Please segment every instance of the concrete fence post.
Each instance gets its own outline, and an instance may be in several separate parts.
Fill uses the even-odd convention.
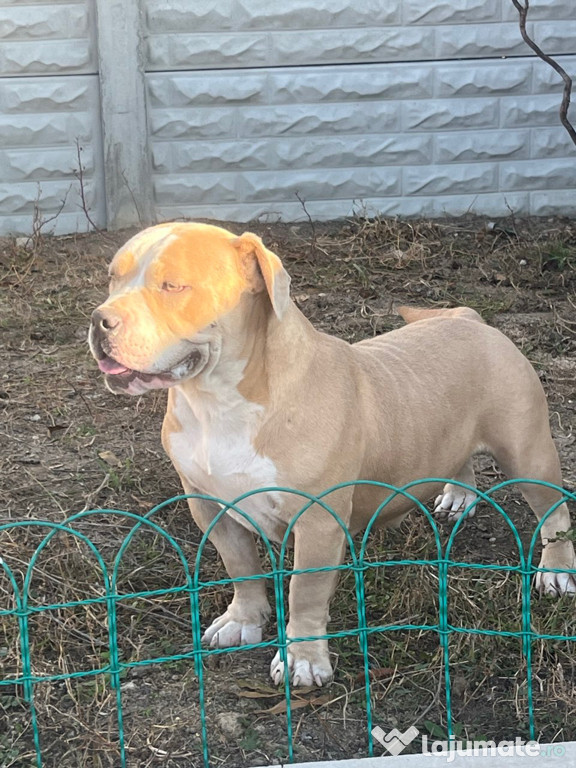
[[[154,222],[151,162],[148,138],[145,84],[145,58],[141,0],[95,0],[97,17],[97,41],[101,100],[107,225],[109,230],[135,225],[146,225]]]

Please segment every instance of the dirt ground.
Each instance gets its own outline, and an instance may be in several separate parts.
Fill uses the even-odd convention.
[[[115,397],[106,390],[85,342],[90,313],[106,293],[106,267],[116,248],[134,233],[124,232],[37,238],[26,244],[0,240],[0,525],[15,520],[41,519],[61,522],[80,510],[108,508],[142,513],[180,491],[177,476],[163,453],[159,438],[165,392],[134,399]],[[551,424],[569,491],[576,488],[576,222],[564,220],[477,219],[402,222],[358,216],[349,220],[313,225],[255,224],[251,226],[283,259],[293,279],[293,298],[316,326],[352,342],[399,326],[394,303],[428,306],[470,305],[513,340],[536,367],[549,398]],[[279,763],[287,758],[286,721],[281,692],[271,688],[266,674],[272,653],[267,649],[211,657],[205,671],[210,765],[230,768]],[[155,766],[201,766],[198,684],[191,659],[131,667],[121,679],[128,765]],[[463,738],[527,738],[525,665],[518,639],[458,633],[451,638],[452,700],[457,734]],[[370,636],[374,722],[383,728],[416,726],[429,737],[442,738],[446,727],[442,661],[436,632],[399,630]],[[114,692],[105,674],[37,685],[35,695],[45,766],[119,766]],[[361,652],[355,639],[333,641],[336,681],[324,690],[301,693],[293,712],[295,756],[300,760],[337,759],[368,754]],[[32,672],[41,676],[103,667],[110,658],[104,605],[39,613],[30,618]],[[191,642],[189,602],[184,594],[128,599],[119,605],[120,659],[132,662],[187,652]],[[573,642],[556,640],[533,643],[536,736],[543,741],[576,739],[576,666]],[[450,580],[450,620],[458,626],[513,631],[521,629],[518,579],[507,571],[461,571]],[[367,577],[367,615],[370,626],[437,621],[437,573],[420,565],[373,570]],[[86,599],[100,593],[101,579],[85,546],[70,537],[56,536],[40,555],[30,590],[35,605]],[[118,586],[124,592],[170,588],[181,583],[181,567],[161,536],[140,535],[124,558]],[[512,536],[496,513],[484,507],[456,539],[455,559],[517,565],[517,554]],[[35,765],[32,734],[20,686],[0,686],[0,767]],[[374,535],[371,546],[374,557],[404,559],[432,557],[430,528],[422,516],[414,515],[398,530]],[[22,670],[16,621],[1,614],[15,605],[7,577],[0,577],[0,682]],[[0,553],[20,581],[45,530],[29,528],[0,532]],[[533,627],[548,634],[576,636],[573,601],[534,598]],[[79,525],[110,563],[131,525],[122,516],[97,515]],[[192,563],[200,538],[183,503],[177,503],[158,515]],[[355,627],[356,611],[352,574],[344,578],[333,604],[331,631]],[[500,496],[525,541],[533,528],[531,513],[515,491]],[[225,608],[228,589],[207,590],[200,601],[204,625]],[[486,489],[502,478],[489,457],[478,458],[479,486]],[[222,567],[209,547],[202,574],[213,579],[224,578]],[[420,738],[407,751],[420,752]],[[247,227],[228,225],[239,233]]]

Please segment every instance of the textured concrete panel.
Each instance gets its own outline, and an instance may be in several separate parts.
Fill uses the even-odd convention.
[[[458,97],[489,96],[503,95],[518,93],[530,93],[532,88],[532,81],[533,65],[529,62],[521,62],[516,59],[508,59],[495,64],[482,61],[469,61],[440,65],[434,69],[436,84],[436,96],[444,98]]]
[[[497,167],[492,164],[478,164],[461,165],[457,164],[449,165],[420,166],[415,168],[409,167],[403,169],[403,189],[405,194],[414,195],[421,195],[464,194],[472,192],[490,192],[497,189]]]
[[[155,142],[153,150],[154,170],[159,173],[203,172],[274,169],[289,170],[295,168],[311,169],[344,168],[397,165],[408,162],[426,164],[431,161],[433,148],[433,136],[425,134],[416,135],[396,134],[398,135],[355,137],[309,137],[305,142],[300,139],[268,139],[252,140],[173,142]]]
[[[248,25],[240,25],[241,31],[229,31],[215,27],[214,31],[204,32],[190,24],[175,25],[172,31],[153,34],[149,36],[149,70],[194,68],[203,69],[292,65],[296,61],[301,65],[376,62],[391,62],[458,59],[475,59],[529,55],[529,50],[520,35],[517,22],[501,22],[486,9],[491,6],[480,2],[476,7],[490,18],[487,22],[468,23],[412,24],[405,26],[362,25],[338,26],[327,12],[320,26],[303,24],[295,30],[288,26],[283,30],[267,27],[264,22],[259,29],[247,30]],[[548,52],[556,54],[571,54],[576,52],[574,40],[576,21],[563,23],[542,21],[530,24],[529,30]],[[433,6],[437,9],[449,10],[450,4]]]
[[[68,177],[75,180],[79,165],[76,146],[61,149],[47,148],[40,152],[36,149],[26,149],[0,150],[0,178],[4,181],[41,181],[49,179]],[[82,152],[82,166],[85,173],[91,176],[95,169],[92,148],[88,145]]]
[[[427,98],[433,90],[434,72],[430,64],[410,65],[360,65],[353,67],[328,67],[324,68],[279,70],[270,74],[269,89],[269,100],[274,103],[312,103],[338,101],[356,101],[388,99]]]
[[[66,38],[87,38],[89,34],[87,6],[83,3],[68,3],[61,5],[12,5],[8,8],[0,7],[0,40],[31,40],[38,39],[45,40],[51,38],[59,39]]]
[[[306,141],[282,139],[270,143],[271,155],[270,162],[272,167],[288,169],[295,167],[308,168],[325,168],[363,166],[370,168],[409,163],[415,164],[420,163],[425,164],[431,161],[433,136],[423,134],[417,135],[397,134],[391,134],[384,136],[377,135],[361,137],[349,136],[336,138],[328,137],[310,137]]]
[[[37,206],[42,215],[47,217],[60,210],[65,200],[67,208],[77,209],[81,203],[78,185],[68,180],[49,181],[39,182],[0,184],[0,209],[4,216],[9,215],[27,214],[32,217]],[[94,207],[96,199],[96,188],[92,179],[86,179],[84,185],[84,191],[88,206]]]
[[[472,194],[460,193],[461,194],[406,197],[389,200],[382,199],[378,200],[366,199],[367,210],[376,209],[377,204],[383,215],[394,216],[428,217],[433,218],[448,216],[461,216],[473,212],[478,215],[493,216],[509,215],[509,207],[516,212],[529,210],[529,193],[523,193],[476,193]]]
[[[529,49],[523,41],[516,22],[502,22],[486,10],[495,4],[491,4],[479,3],[475,6],[489,17],[489,21],[464,23],[412,24],[405,26],[384,26],[374,22],[368,26],[359,25],[341,26],[332,22],[331,14],[327,11],[320,26],[302,24],[296,30],[288,26],[284,29],[266,27],[267,14],[262,17],[261,28],[248,30],[246,24],[240,24],[241,32],[215,28],[212,32],[202,32],[191,24],[183,24],[170,31],[149,35],[149,70],[170,69],[205,69],[251,67],[305,65],[374,62],[400,62],[429,60],[474,59],[529,55]],[[576,21],[563,23],[539,21],[529,24],[529,31],[548,52],[555,54],[575,54]],[[432,6],[438,11],[449,11],[450,3]]]
[[[360,169],[326,169],[321,173],[301,169],[285,172],[247,173],[241,176],[242,199],[246,202],[253,202],[283,199],[289,201],[297,198],[297,193],[304,201],[332,198],[356,199],[371,193],[390,195],[400,193],[401,173],[399,168],[377,169],[364,168]]]
[[[148,103],[153,107],[213,106],[218,105],[232,106],[238,104],[262,104],[267,102],[268,92],[267,84],[272,75],[260,71],[252,72],[213,74],[208,78],[204,74],[192,73],[159,73],[151,74],[147,77],[148,93]]]
[[[539,128],[531,129],[531,153],[533,158],[543,158],[562,157],[567,158],[567,162],[574,157],[574,145],[565,129],[559,125],[558,126],[549,128]]]
[[[517,26],[513,24],[496,23],[480,25],[461,25],[446,27],[439,27],[436,31],[436,58],[443,59],[473,58],[490,57],[501,55],[526,55],[528,50],[519,33]]]
[[[567,189],[576,190],[576,156],[570,161],[565,159],[549,160],[532,160],[523,162],[505,163],[500,164],[500,189],[505,190],[537,190],[543,187],[547,189]]]
[[[401,22],[402,0],[387,0],[386,4],[378,0],[367,0],[361,4],[352,4],[347,0],[292,0],[288,3],[271,2],[267,0],[205,0],[193,3],[188,0],[173,0],[169,3],[164,0],[146,0],[146,20],[148,29],[152,34],[172,32],[213,32],[256,29],[273,30],[325,28],[329,19],[328,27],[357,27],[396,24]]]
[[[253,15],[236,0],[208,0],[192,3],[187,0],[173,0],[169,4],[164,0],[145,0],[145,23],[147,31],[151,34],[158,34],[189,32],[198,32],[231,31],[247,28]]]
[[[159,172],[168,173],[234,171],[243,170],[264,170],[270,167],[270,144],[269,140],[251,141],[234,140],[213,142],[208,141],[178,142],[173,143],[163,142],[154,144],[153,157],[154,169]],[[168,155],[167,150],[171,150]]]
[[[342,30],[308,30],[304,35],[302,31],[295,32],[277,33],[271,36],[270,64],[282,66],[298,61],[304,64],[319,64],[349,62],[359,63],[369,61],[404,61],[428,59],[434,58],[435,44],[434,33],[427,28],[409,27],[400,28],[380,28],[365,30],[352,29]]]
[[[51,113],[86,111],[97,111],[99,96],[97,79],[92,76],[79,76],[71,78],[54,78],[38,77],[16,78],[0,78],[0,108],[2,113],[9,113],[21,115],[27,113]]]
[[[501,125],[509,128],[523,127],[546,126],[557,124],[560,101],[557,95],[541,95],[516,98],[501,98]]]
[[[288,201],[297,200],[297,194],[305,201],[329,198],[353,199],[364,196],[369,192],[375,191],[382,195],[399,194],[401,170],[397,168],[393,169],[361,169],[324,170],[321,174],[301,169],[287,172],[275,171],[220,174],[200,174],[155,176],[155,193],[163,206],[190,204],[204,204],[212,202],[234,202],[255,203],[283,199]]]
[[[149,69],[215,69],[224,67],[265,66],[269,63],[267,33],[241,34],[226,35],[174,34],[152,36],[148,41],[148,55]]]
[[[517,130],[513,131],[491,131],[437,134],[436,145],[437,150],[436,159],[439,163],[486,161],[496,161],[508,158],[528,158],[530,154],[530,132],[526,130]]]
[[[58,114],[32,115],[21,116],[17,115],[0,115],[0,147],[36,147],[39,151],[46,146],[61,144],[74,144],[77,137],[83,140],[90,140],[93,135],[93,117],[86,113],[79,113],[67,114]]]
[[[50,3],[1,3],[0,8],[0,73],[4,76],[20,76],[37,74],[92,73],[96,71],[96,54],[93,43],[93,20],[90,1]]]
[[[531,2],[529,10],[529,20],[576,20],[576,6],[572,0],[538,0],[538,2]],[[511,2],[504,2],[502,5],[502,16],[504,20],[516,21],[519,15],[518,12]]]
[[[156,176],[154,180],[154,191],[156,199],[164,205],[185,205],[213,203],[233,203],[239,198],[239,191],[238,187],[239,179],[239,174],[204,174]]]
[[[564,88],[564,80],[555,70],[546,63],[538,59],[533,62],[534,76],[533,93],[549,93],[556,92],[561,93]],[[555,56],[554,59],[573,79],[576,74],[576,56]]]
[[[501,4],[500,0],[403,0],[403,19],[406,24],[454,24],[458,23],[471,24],[481,22],[492,22],[500,18],[500,10]]]
[[[572,216],[576,216],[576,196],[573,188],[567,190],[557,191],[542,190],[530,193],[530,213],[535,216],[547,216],[562,214]]]
[[[494,128],[498,126],[498,102],[494,99],[465,99],[459,100],[411,101],[404,104],[404,111],[403,124],[406,129],[429,130],[459,130],[466,129],[477,130],[487,128]]]
[[[31,234],[36,208],[45,220],[57,216],[43,231],[54,232],[86,231],[90,225],[82,210],[77,172],[81,163],[83,170],[83,183],[92,219],[100,226],[104,226],[103,171],[101,158],[100,135],[99,89],[96,76],[0,78],[0,223],[0,234]],[[81,149],[79,161],[77,141]]]
[[[538,22],[534,24],[534,38],[543,51],[550,55],[555,54],[576,54],[576,14],[573,14],[573,21],[565,21],[559,25],[557,20],[550,22]]]
[[[340,103],[331,105],[329,109],[322,105],[296,105],[246,109],[238,112],[237,117],[239,134],[243,136],[276,136],[284,134],[306,135],[311,134],[364,133],[367,127],[374,133],[396,131],[399,127],[399,112],[397,102],[366,102],[361,109],[354,103]]]
[[[216,138],[229,137],[233,135],[235,122],[233,112],[222,109],[160,109],[152,111],[150,118],[150,129],[153,137],[178,139],[176,138]]]
[[[203,34],[180,34],[154,35],[149,38],[149,70],[170,69],[208,69],[291,65],[296,61],[304,65],[392,61],[407,61],[435,58],[435,31],[425,27],[382,27],[369,29],[360,28],[309,30],[303,31]]]
[[[73,40],[0,43],[0,71],[3,76],[14,75],[28,75],[41,74],[88,73],[96,70],[94,53],[90,41],[86,40]]]

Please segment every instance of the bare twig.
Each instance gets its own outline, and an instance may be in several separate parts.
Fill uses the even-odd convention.
[[[542,50],[529,36],[526,29],[526,24],[529,7],[529,0],[523,0],[524,4],[517,0],[512,0],[513,5],[517,10],[519,14],[519,26],[522,37],[525,42],[536,54],[540,58],[557,72],[562,78],[564,82],[564,87],[563,96],[559,111],[560,121],[568,133],[573,143],[576,145],[576,131],[574,127],[568,119],[568,112],[571,98],[572,80],[563,68],[553,59]]]
[[[32,245],[32,251],[36,253],[40,245],[42,234],[42,230],[49,224],[57,219],[64,209],[70,189],[70,186],[65,194],[57,211],[51,216],[44,218],[41,212],[40,206],[42,195],[42,188],[39,182],[37,188],[37,194],[33,206],[32,233],[29,238],[29,241]]]
[[[84,179],[84,168],[82,164],[81,154],[82,150],[79,139],[76,137],[76,146],[78,166],[77,170],[75,170],[74,174],[78,180],[80,189],[81,206],[85,216],[90,225],[96,232],[101,233],[101,229],[96,225],[91,216],[89,211],[85,194]]]
[[[298,191],[294,192],[296,197],[300,203],[309,222],[311,230],[311,245],[313,253],[315,253],[317,249],[316,236],[316,231],[315,224],[306,206],[305,202],[300,195]]]

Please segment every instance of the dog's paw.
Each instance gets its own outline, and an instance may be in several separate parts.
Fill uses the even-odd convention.
[[[535,579],[535,586],[540,594],[553,597],[576,594],[576,574],[544,572],[537,572]],[[538,568],[571,569],[576,569],[576,558],[571,541],[553,541],[545,545],[540,563]]]
[[[324,649],[320,650],[310,647],[315,644],[306,642],[291,645],[292,650],[287,652],[287,658],[291,685],[295,687],[316,685],[321,686],[332,679],[333,671],[330,663],[328,651]],[[285,678],[284,664],[278,651],[271,663],[270,674],[275,685],[281,685]],[[299,645],[307,645],[309,649],[300,649]]]
[[[476,501],[477,495],[468,489],[463,487],[451,484],[446,484],[443,489],[443,493],[436,498],[434,505],[434,514],[440,519],[450,522],[456,522],[462,515],[467,508]],[[468,513],[468,517],[473,517],[476,511],[476,504]]]
[[[258,643],[262,641],[262,625],[237,620],[231,615],[230,611],[226,611],[223,615],[214,620],[211,625],[207,628],[202,638],[203,644],[208,644],[212,647],[231,647]]]

